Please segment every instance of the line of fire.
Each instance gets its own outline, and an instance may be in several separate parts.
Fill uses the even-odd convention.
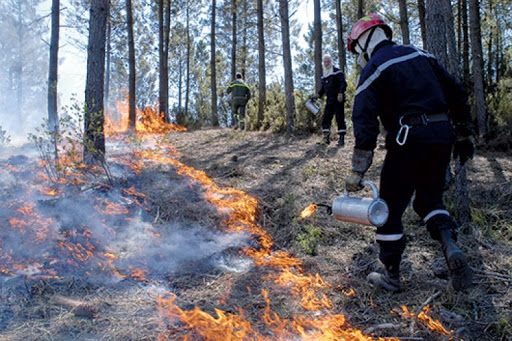
[[[38,294],[51,304],[66,309],[78,319],[101,321],[114,317],[102,315],[109,311],[99,302],[71,296],[63,287],[87,286],[91,290],[100,290],[104,287],[134,287],[147,293],[154,305],[151,336],[161,340],[366,340],[381,339],[373,331],[354,327],[341,307],[330,298],[333,291],[340,289],[347,298],[356,298],[359,294],[354,288],[333,286],[319,274],[305,271],[301,259],[275,247],[272,237],[260,224],[260,204],[258,199],[241,190],[220,186],[204,172],[180,161],[180,154],[171,143],[172,135],[186,133],[186,128],[165,122],[154,107],[138,111],[139,118],[135,132],[129,132],[126,103],[119,103],[117,120],[107,115],[105,126],[109,156],[104,166],[83,164],[72,140],[62,141],[62,151],[57,166],[53,167],[43,158],[14,154],[0,161],[3,169],[0,212],[0,276],[4,292],[10,292],[24,283],[31,297]],[[436,335],[451,338],[453,332],[431,317],[428,303],[416,311],[405,306],[396,307],[395,315],[402,325],[414,323]],[[156,168],[169,175],[154,180],[163,182],[163,191],[172,192],[175,212],[159,212],[159,203],[149,199],[144,190],[144,173]],[[183,283],[191,276],[201,279],[200,286],[207,289],[216,278],[225,277],[221,298],[214,300],[204,298],[187,302],[181,297],[183,292],[196,290]],[[230,295],[235,277],[239,279],[245,277],[259,278],[257,282],[247,281],[244,290],[251,303],[231,299]],[[321,205],[313,204],[296,215],[303,219],[314,214]],[[5,324],[17,314],[5,308],[1,320]],[[343,214],[335,204],[325,206],[331,214]],[[197,215],[186,213],[197,210]]]

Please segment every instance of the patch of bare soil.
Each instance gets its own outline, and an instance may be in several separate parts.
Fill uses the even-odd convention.
[[[468,174],[473,223],[464,227],[459,235],[459,243],[467,254],[475,273],[474,287],[458,294],[450,289],[443,268],[444,262],[439,245],[431,239],[410,207],[404,215],[408,244],[402,266],[403,291],[396,295],[373,290],[366,282],[366,274],[379,268],[378,253],[373,228],[338,222],[320,210],[314,217],[302,220],[298,218],[300,211],[312,202],[330,203],[333,198],[343,192],[344,177],[349,173],[353,139],[348,134],[345,148],[335,148],[335,140],[328,148],[318,145],[319,136],[288,136],[257,132],[243,132],[224,129],[212,129],[170,135],[169,140],[181,154],[182,162],[203,170],[219,184],[244,190],[258,199],[261,207],[260,223],[273,237],[277,248],[288,251],[303,260],[306,271],[319,274],[332,285],[328,295],[335,304],[335,310],[346,314],[351,324],[376,336],[398,336],[406,338],[439,339],[445,338],[410,320],[405,320],[397,313],[404,304],[413,312],[420,312],[427,304],[431,308],[429,314],[443,323],[456,337],[471,340],[504,340],[512,337],[511,319],[512,303],[512,210],[509,203],[512,198],[512,159],[509,153],[493,153],[477,154],[468,166]],[[223,310],[232,305],[244,307],[250,315],[251,307],[260,309],[263,303],[249,292],[257,293],[258,273],[247,276],[232,276],[210,285],[214,287],[229,285],[229,296],[221,299]],[[385,153],[385,149],[378,149],[367,178],[377,182]],[[287,309],[279,308],[276,301],[286,305],[287,297],[275,293],[272,308],[286,316]],[[189,302],[210,310],[212,300],[202,298]],[[448,190],[446,197],[448,207],[453,207],[453,194]],[[355,295],[346,294],[352,288],[356,291]]]

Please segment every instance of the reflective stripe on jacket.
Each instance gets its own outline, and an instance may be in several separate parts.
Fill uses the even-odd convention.
[[[356,143],[355,148],[366,150],[374,150],[379,132],[379,118],[387,132],[387,143],[393,144],[399,128],[399,118],[405,114],[427,114],[448,113],[452,122],[457,123],[470,122],[470,112],[465,92],[460,83],[443,68],[432,54],[411,46],[397,45],[390,41],[384,41],[375,47],[373,54],[368,63],[362,71],[355,95],[352,118]],[[439,122],[421,126],[416,126],[409,132],[408,143],[449,144],[455,139],[454,130],[450,122]]]
[[[245,98],[243,99],[249,100],[251,96],[250,89],[247,85],[246,83],[241,80],[236,80],[232,82],[231,82],[227,89],[227,93],[231,93],[233,98]]]

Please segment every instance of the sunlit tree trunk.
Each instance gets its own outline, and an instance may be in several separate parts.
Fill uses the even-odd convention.
[[[283,52],[284,75],[286,106],[286,114],[287,130],[289,133],[293,131],[295,110],[293,77],[292,70],[292,64],[290,42],[290,30],[289,23],[288,0],[279,0],[279,12],[281,24],[281,29]]]
[[[60,0],[53,0],[52,3],[51,26],[51,35],[50,44],[49,63],[48,86],[48,114],[49,130],[54,133],[58,130],[58,120],[57,97],[58,69],[59,32],[60,12]]]
[[[482,48],[480,22],[480,5],[478,0],[469,0],[470,37],[471,41],[472,65],[473,85],[474,105],[477,118],[479,134],[484,136],[487,132],[487,117],[484,90]]]
[[[49,62],[48,85],[48,128],[52,135],[52,142],[54,149],[54,158],[56,162],[58,159],[58,155],[57,136],[59,128],[58,116],[57,99],[58,69],[59,32],[60,18],[60,0],[52,0],[51,27],[51,36],[50,41]]]
[[[341,0],[335,0],[336,19],[337,37],[337,43],[339,63],[339,66],[342,71],[345,72],[346,64],[346,56],[345,45],[343,37],[343,19],[341,9]]]
[[[409,24],[408,19],[407,7],[406,0],[398,0],[399,5],[400,23],[401,30],[402,34],[402,40],[403,44],[407,45],[411,44],[410,43]]]
[[[104,162],[105,150],[105,142],[103,126],[104,122],[104,89],[106,24],[109,11],[109,0],[92,0],[90,9],[89,20],[89,30],[85,95],[85,100],[86,106],[84,120],[84,161],[89,164],[97,162]]]
[[[237,0],[231,0],[232,22],[232,36],[231,57],[231,79],[233,80],[235,79],[236,71],[236,60],[237,38]]]
[[[425,0],[419,0],[417,1],[418,5],[418,12],[420,27],[422,42],[423,49],[427,49],[427,33],[425,21]]]
[[[158,8],[159,30],[159,112],[164,115],[166,122],[170,122],[168,98],[169,96],[168,71],[169,42],[170,34],[170,20],[171,4],[169,0],[159,0]]]
[[[257,120],[256,125],[256,130],[260,127],[262,122],[265,108],[266,98],[266,77],[265,54],[265,47],[264,28],[263,5],[263,0],[257,0],[257,18],[258,40],[258,74],[259,82],[258,87],[259,91]]]
[[[314,47],[314,53],[315,75],[315,91],[318,92],[321,86],[322,66],[322,40],[321,17],[321,9],[320,0],[313,0],[314,8],[314,31],[313,35]]]
[[[132,0],[126,0],[127,23],[128,37],[128,59],[129,73],[128,77],[129,81],[128,101],[129,105],[129,125],[130,129],[135,129],[136,123],[136,78],[135,55],[134,37],[133,26],[133,17]]]
[[[190,93],[190,60],[191,48],[190,25],[190,21],[189,4],[188,0],[186,2],[186,46],[187,50],[186,57],[186,73],[185,96],[185,110],[184,115],[188,118],[189,101]]]
[[[215,35],[216,29],[216,0],[212,0],[211,22],[210,43],[210,70],[211,74],[210,78],[211,86],[211,123],[214,127],[219,125],[218,118],[217,95],[217,90],[216,67],[216,39]]]
[[[358,18],[360,18],[364,16],[365,15],[364,10],[364,0],[358,0],[357,15]]]

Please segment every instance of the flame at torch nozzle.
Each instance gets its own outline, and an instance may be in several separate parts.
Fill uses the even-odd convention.
[[[300,217],[303,219],[304,219],[313,215],[316,211],[318,206],[314,203],[313,203],[309,205],[300,213]]]

